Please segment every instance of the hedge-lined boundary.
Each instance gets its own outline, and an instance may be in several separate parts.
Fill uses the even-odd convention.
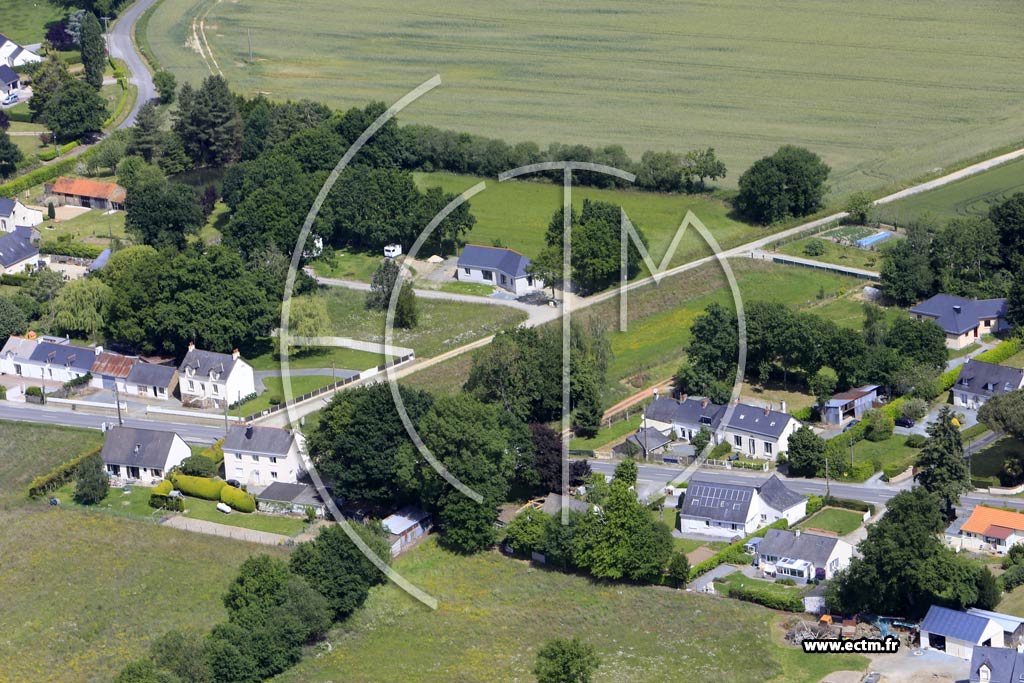
[[[95,259],[101,254],[105,247],[88,243],[52,240],[43,240],[39,247],[40,253],[44,254],[59,255],[80,258],[88,258]]]
[[[220,501],[221,489],[227,485],[225,481],[218,479],[213,479],[176,473],[172,475],[172,482],[174,486],[184,494],[191,496],[208,500]]]
[[[102,447],[98,447],[58,465],[46,474],[35,477],[30,484],[28,490],[28,497],[37,498],[64,485],[72,479],[76,474],[79,466],[84,460],[100,453]]]
[[[729,586],[728,591],[728,596],[739,600],[755,603],[773,609],[792,612],[803,612],[804,608],[802,597],[795,593],[782,593],[750,586]]]
[[[0,185],[0,196],[11,197],[20,192],[30,188],[50,181],[67,172],[71,171],[79,161],[84,161],[96,151],[96,146],[92,146],[76,157],[62,160],[50,165],[33,170],[18,178]]]
[[[148,503],[150,507],[174,511],[182,511],[184,508],[184,503],[181,497],[170,495],[174,488],[172,483],[169,479],[164,479],[152,489]]]
[[[728,563],[749,563],[749,557],[743,547],[749,540],[758,537],[764,537],[770,529],[788,529],[788,522],[784,519],[780,519],[721,550],[713,556],[691,568],[689,579],[691,581],[719,566]]]

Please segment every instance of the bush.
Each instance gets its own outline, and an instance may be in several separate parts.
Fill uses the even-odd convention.
[[[810,256],[819,256],[825,253],[826,247],[824,242],[820,239],[811,239],[805,246],[803,250],[805,255]]]
[[[164,479],[152,489],[148,503],[150,507],[174,511],[182,511],[184,508],[184,500],[179,496],[170,496],[174,486],[170,480]]]
[[[0,400],[6,400],[6,386],[2,385],[0,385]]]
[[[882,471],[886,480],[890,480],[907,470],[907,465],[891,464],[884,467]]]
[[[873,409],[866,412],[863,419],[863,423],[866,424],[864,435],[867,440],[874,442],[879,442],[884,441],[892,436],[894,428],[894,418],[881,410],[875,410]]]
[[[4,274],[0,276],[0,284],[18,287],[24,286],[30,281],[30,277],[26,274]]]
[[[45,254],[50,254],[67,256],[77,258],[97,258],[104,249],[103,245],[88,244],[79,242],[50,240],[43,240],[39,247],[40,253]]]
[[[172,474],[172,482],[176,488],[186,495],[209,500],[219,501],[221,489],[225,487],[226,483],[223,480],[192,476],[178,473]]]
[[[815,495],[807,495],[808,501],[806,508],[806,515],[809,516],[813,514],[822,508],[824,504],[824,500],[823,497]]]
[[[909,398],[902,406],[901,411],[901,415],[914,420],[918,420],[924,417],[927,413],[928,409],[928,405],[926,401],[919,398]]]
[[[728,442],[724,441],[715,446],[709,454],[709,459],[716,460],[726,460],[732,451],[731,447]]]
[[[234,409],[238,407],[242,404],[246,402],[254,399],[258,397],[257,392],[253,392],[244,396],[243,396],[238,400],[229,404],[229,409]]]
[[[252,495],[232,486],[224,485],[220,491],[220,501],[228,505],[232,508],[238,511],[248,513],[254,512],[256,508],[256,503],[255,499]]]
[[[273,406],[280,405],[284,400],[278,395],[271,395],[268,399],[268,403]]]
[[[1024,565],[1018,564],[1014,564],[1008,568],[1006,572],[1000,577],[1003,585],[1003,589],[1008,592],[1021,585],[1024,584]]]
[[[803,612],[803,602],[801,596],[794,594],[784,594],[773,591],[746,586],[737,586],[729,588],[729,596],[739,600],[755,603],[773,609],[794,612]]]
[[[30,386],[25,389],[25,395],[40,398],[44,397],[44,393],[41,387],[37,386]]]
[[[777,578],[775,581],[776,584],[788,586],[795,586],[796,584],[795,579],[788,577],[783,577],[781,578]]]
[[[63,155],[69,152],[79,146],[79,141],[72,141],[60,147],[59,154]]]
[[[913,448],[923,448],[927,439],[925,435],[919,434],[909,434],[905,440],[905,446]]]
[[[203,451],[202,455],[212,461],[218,468],[224,459],[224,455],[223,446],[224,440],[222,437]]]
[[[76,502],[82,505],[93,505],[99,503],[107,496],[110,487],[109,482],[102,459],[98,453],[94,453],[80,462],[76,472],[76,481],[73,497]]]
[[[860,512],[869,512],[873,515],[876,509],[874,504],[855,500],[832,497],[828,497],[824,499],[825,506],[854,510]]]
[[[151,491],[152,494],[157,495],[166,495],[170,493],[173,489],[173,485],[171,481],[167,479],[164,479],[154,487]]]
[[[186,475],[207,478],[214,476],[217,471],[217,466],[212,460],[202,455],[192,455],[183,460],[180,467],[182,473]]]
[[[796,420],[803,422],[815,422],[821,420],[817,406],[806,406],[795,410],[791,410],[790,413]]]

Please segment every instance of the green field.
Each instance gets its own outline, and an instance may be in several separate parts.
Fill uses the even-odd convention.
[[[637,414],[628,419],[618,421],[609,427],[601,428],[593,438],[574,438],[570,441],[569,448],[575,450],[591,450],[599,448],[628,435],[635,432],[641,424],[641,415]]]
[[[1024,112],[1018,104],[1024,76],[1019,27],[1006,18],[1017,6],[1008,0],[943,4],[942,10],[910,0],[876,0],[840,5],[801,0],[773,5],[770,11],[740,0],[712,3],[620,2],[597,0],[583,5],[410,1],[397,10],[385,0],[369,0],[339,12],[333,0],[310,0],[300,13],[283,1],[217,2],[210,0],[163,0],[148,24],[147,38],[156,60],[185,80],[194,81],[219,70],[247,97],[262,91],[279,100],[309,97],[343,109],[377,99],[391,103],[436,73],[444,84],[402,113],[402,119],[522,141],[623,145],[636,158],[644,149],[714,147],[729,167],[728,185],[755,159],[789,142],[819,151],[835,171],[831,180],[835,193],[886,186],[1020,140]],[[255,60],[247,59],[250,29]]]
[[[43,42],[45,36],[47,23],[61,19],[64,14],[64,10],[53,3],[42,0],[36,0],[29,2],[22,0],[0,0],[0,15],[3,19],[0,31],[11,40],[22,45]]]
[[[110,237],[125,239],[127,235],[125,231],[125,211],[117,211],[111,214],[99,209],[93,209],[74,218],[58,222],[47,221],[39,227],[40,231],[45,239],[54,239],[62,235],[70,234],[75,241],[79,241],[104,245],[109,244]]]
[[[574,207],[579,211],[584,199],[606,201],[623,207],[633,224],[641,229],[648,239],[651,257],[658,265],[687,213],[692,210],[723,248],[730,248],[768,234],[768,229],[741,223],[729,217],[729,207],[720,200],[704,196],[576,187],[573,191]],[[534,258],[545,246],[545,233],[554,213],[560,211],[562,204],[562,188],[547,182],[487,180],[487,188],[470,199],[470,208],[478,223],[465,238],[468,243],[490,245],[497,241]],[[442,173],[416,173],[417,184],[422,187],[440,187],[449,193],[460,193],[478,183],[483,178]],[[695,229],[688,229],[669,265],[678,265],[711,254],[711,249]],[[423,258],[430,254],[419,254]]]
[[[674,671],[687,671],[705,681],[816,683],[828,672],[840,669],[864,670],[867,658],[846,656],[814,657],[778,644],[774,612],[753,605],[668,589],[593,582],[585,578],[541,569],[491,553],[467,557],[450,555],[430,541],[398,559],[394,565],[402,575],[440,600],[437,611],[428,610],[391,584],[373,589],[365,607],[330,637],[333,648],[304,658],[294,669],[273,679],[276,683],[345,681],[404,682],[530,681],[537,649],[550,638],[576,636],[593,645],[604,662],[594,676],[595,683],[664,680]]]
[[[905,446],[906,437],[902,435],[895,435],[882,442],[874,442],[864,439],[856,443],[853,448],[855,462],[879,462],[882,469],[890,465],[898,465],[905,468],[911,466],[916,460],[921,450]]]
[[[285,400],[283,379],[279,377],[267,377],[262,380],[267,390],[254,399],[245,402],[239,407],[235,408],[233,412],[244,416],[253,414],[271,407],[270,398],[275,396],[281,403]],[[310,392],[333,383],[336,379],[330,375],[322,376],[291,375],[289,383],[292,398],[296,398]]]
[[[981,173],[933,190],[878,207],[874,209],[879,219],[896,224],[904,224],[928,211],[943,220],[961,217],[986,216],[992,205],[1002,202],[1015,193],[1024,191],[1024,159],[1017,159]]]
[[[349,252],[342,250],[337,250],[329,257],[312,260],[310,264],[316,274],[321,277],[364,281],[369,282],[382,260],[383,256],[359,252]]]
[[[0,426],[0,511],[26,500],[26,492],[29,484],[34,477],[46,473],[59,464],[102,445],[103,437],[99,430],[65,428],[16,422],[1,421]]]
[[[458,302],[418,299],[418,325],[411,330],[394,329],[392,344],[414,349],[417,357],[430,357],[495,333],[502,329],[515,326],[527,318],[522,311],[495,304],[469,304]],[[366,293],[333,286],[325,294],[333,328],[330,334],[375,342],[384,342],[385,311],[369,311],[364,308]]]
[[[293,369],[329,368],[344,369],[362,371],[382,364],[386,358],[381,354],[340,347],[297,349],[289,349],[289,367]],[[276,339],[263,339],[257,342],[258,347],[253,354],[246,355],[246,359],[256,371],[271,370],[280,371],[280,361],[274,352],[278,349]]]
[[[851,533],[861,525],[863,518],[861,513],[849,510],[829,507],[821,510],[799,525],[804,529],[818,529],[833,532],[841,536]]]
[[[871,251],[852,246],[843,245],[828,239],[824,239],[815,237],[801,240],[784,245],[777,250],[783,254],[851,267],[877,271],[881,269],[883,250]],[[826,247],[822,254],[813,256],[806,254],[804,250],[810,241],[819,241]],[[888,244],[892,238],[882,244]]]

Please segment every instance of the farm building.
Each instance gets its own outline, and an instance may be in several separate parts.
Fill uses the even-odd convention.
[[[860,419],[864,413],[872,407],[877,398],[877,385],[869,385],[835,394],[825,405],[822,416],[823,421],[828,424],[839,425],[849,419]]]
[[[52,184],[44,185],[47,194],[55,198],[60,205],[81,206],[79,207],[112,210],[123,210],[126,196],[125,188],[115,183],[103,182],[80,178],[70,178],[61,176]]]
[[[312,508],[317,517],[324,517],[326,513],[325,503],[314,486],[302,483],[273,482],[257,495],[256,498],[259,509],[266,512],[294,514],[305,514],[306,510]]]
[[[1008,648],[1018,648],[1024,641],[1024,618],[997,612],[981,609],[974,607],[966,610],[968,614],[973,614],[991,619],[999,623],[1003,630],[1003,636],[1004,646]]]
[[[622,443],[613,448],[615,452],[629,455],[631,451],[646,458],[649,454],[663,451],[671,443],[671,439],[658,430],[652,427],[647,427],[639,430],[625,439]]]
[[[963,550],[1003,554],[1013,545],[1024,541],[1024,514],[977,505],[966,520],[958,519],[945,531],[945,542],[956,551]]]
[[[971,409],[980,408],[990,397],[1024,388],[1024,369],[993,364],[973,359],[969,359],[963,366],[953,388],[953,398],[955,406]]]
[[[431,525],[430,514],[413,506],[407,506],[382,520],[382,524],[389,533],[389,540],[391,547],[391,556],[397,556],[418,539],[429,532]]]
[[[498,286],[518,296],[524,295],[543,289],[544,283],[526,272],[531,260],[513,249],[472,245],[466,245],[458,260],[455,276],[459,281]]]
[[[962,659],[972,660],[974,647],[1004,647],[1003,628],[997,621],[987,617],[932,605],[920,627],[920,640],[922,649],[934,649]]]
[[[942,294],[938,294],[909,309],[909,313],[919,320],[932,319],[942,328],[946,335],[946,347],[953,349],[961,349],[978,341],[981,336],[1003,331],[1008,327],[1006,320],[1007,302],[1005,298],[988,299],[980,300]]]

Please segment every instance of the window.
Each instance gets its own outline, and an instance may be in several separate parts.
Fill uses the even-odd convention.
[[[278,474],[276,471],[272,471],[271,470],[270,475],[272,479],[276,479],[278,478]]]
[[[465,273],[465,274],[470,275],[471,273],[471,269],[468,267],[464,267],[463,269]]]
[[[502,273],[500,276],[500,281],[502,285],[507,285],[508,281],[506,276]]]
[[[753,438],[749,438],[748,441],[748,449],[750,454],[752,455],[756,454],[755,441]]]
[[[986,665],[982,665],[979,670],[979,681],[983,683],[989,682],[991,680],[989,667]]]
[[[242,455],[239,453],[235,453],[234,456],[236,460],[240,460],[242,459]]]
[[[192,380],[188,380],[188,388],[190,391],[194,390],[194,383]]]
[[[160,477],[163,475],[162,474],[161,470],[157,469],[153,469],[152,468],[151,473],[153,477]]]
[[[270,460],[271,464],[276,464],[277,462],[277,457],[270,457]]]
[[[259,456],[254,454],[250,456],[253,462],[258,462],[259,460]]]
[[[214,384],[213,383],[212,388],[213,394],[215,395],[219,394],[219,389],[218,385]]]
[[[492,271],[484,270],[480,272],[482,272],[483,278],[484,280],[491,281],[493,280],[493,275]]]
[[[743,443],[742,436],[738,435],[737,434],[734,438],[735,445],[738,447],[742,447]]]
[[[15,364],[15,371],[18,376],[22,375],[22,366],[19,364]]]
[[[986,320],[984,321],[984,325],[986,328],[990,328],[991,326],[991,320]]]
[[[772,455],[772,444],[768,441],[764,442],[764,451],[766,455]]]

